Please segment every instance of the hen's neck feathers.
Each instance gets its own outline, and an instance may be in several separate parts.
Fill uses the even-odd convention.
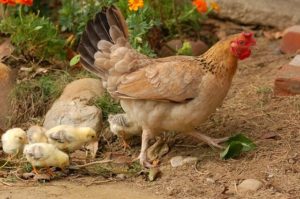
[[[221,41],[216,44],[210,48],[207,52],[197,58],[201,65],[203,70],[208,73],[209,72],[218,77],[222,77],[226,76],[230,78],[235,74],[237,67],[238,59],[231,53],[230,48],[230,41],[229,39],[227,40]]]

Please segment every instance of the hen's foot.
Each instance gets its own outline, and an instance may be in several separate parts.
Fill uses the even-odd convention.
[[[140,163],[143,167],[150,168],[154,167],[148,160],[146,153],[140,153],[140,154],[138,158],[140,162]]]
[[[210,146],[222,149],[225,148],[219,144],[225,142],[230,138],[228,137],[220,138],[216,139],[218,138],[213,138],[197,132],[194,132],[190,133],[190,135],[204,142]]]

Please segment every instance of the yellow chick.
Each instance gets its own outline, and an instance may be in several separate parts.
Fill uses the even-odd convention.
[[[61,125],[52,128],[45,132],[48,139],[48,142],[54,145],[59,149],[68,152],[72,152],[78,149],[92,141],[96,140],[97,136],[95,130],[89,127],[75,127],[67,125]]]
[[[128,148],[130,147],[126,141],[126,139],[136,135],[141,135],[142,131],[142,129],[137,123],[130,121],[130,120],[125,112],[121,114],[111,115],[111,113],[108,117],[108,121],[110,125],[110,129],[112,133],[122,138],[124,148]]]
[[[27,142],[26,136],[26,132],[20,128],[15,128],[8,130],[3,134],[1,138],[2,142],[2,147],[4,152],[10,155],[16,155],[20,153],[22,153],[24,146]]]
[[[51,165],[53,167],[58,167],[62,169],[65,169],[68,165],[69,167],[69,156],[55,147],[54,145],[46,143],[35,143],[31,144],[25,145],[24,150],[23,152],[26,157],[26,158],[31,164],[33,168],[33,173],[38,174],[36,167],[45,167],[47,170],[49,175],[53,176],[54,175],[52,171],[50,169]]]
[[[48,139],[45,133],[46,131],[46,129],[42,127],[35,125],[36,126],[31,126],[27,131],[27,135],[28,141],[30,144],[35,143],[47,143],[48,141]]]

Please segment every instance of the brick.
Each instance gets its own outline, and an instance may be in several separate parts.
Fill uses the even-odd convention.
[[[277,96],[291,96],[300,94],[300,55],[297,55],[291,62],[281,67],[278,72],[275,80],[274,87],[274,94]]]
[[[300,25],[296,25],[288,28],[284,31],[283,36],[280,47],[280,50],[284,53],[294,53],[298,51],[296,50],[300,50]]]

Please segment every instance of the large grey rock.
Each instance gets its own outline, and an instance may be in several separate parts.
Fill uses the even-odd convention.
[[[244,0],[215,0],[219,4],[221,8],[219,15],[222,18],[226,18],[240,22],[246,24],[257,24],[276,27],[279,28],[285,28],[296,24],[300,24],[300,10],[299,12],[300,4],[300,0],[258,0],[254,1]]]
[[[104,92],[101,81],[96,79],[88,78],[77,80],[67,85],[59,99],[55,101],[53,105],[50,110],[46,114],[43,126],[47,129],[63,124],[77,126],[83,126],[90,127],[98,131],[102,126],[102,113],[100,109],[89,103],[92,98],[102,96]]]
[[[6,122],[7,118],[10,114],[11,105],[10,102],[9,97],[13,88],[15,78],[12,70],[10,70],[10,68],[4,64],[0,62],[0,111],[0,132],[2,128],[3,129],[6,129]],[[1,135],[1,131],[0,133]]]

